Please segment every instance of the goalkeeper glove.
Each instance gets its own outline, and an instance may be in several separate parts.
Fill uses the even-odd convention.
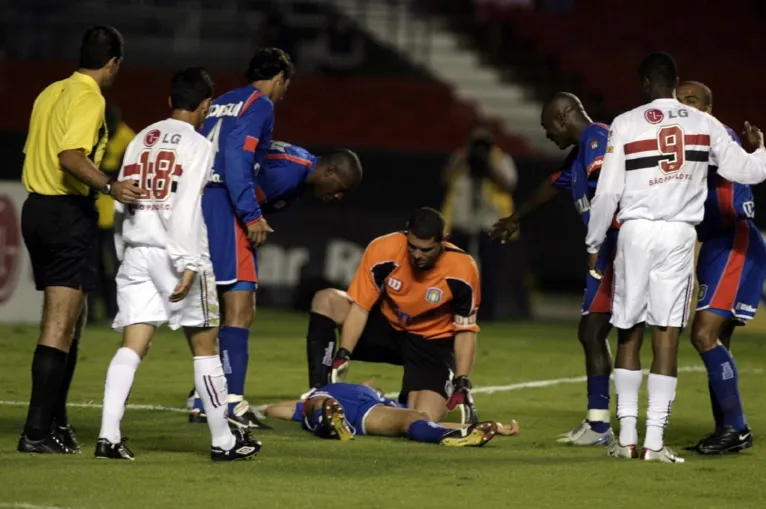
[[[351,352],[344,348],[339,348],[334,358],[332,365],[332,369],[330,377],[330,383],[343,383],[348,371],[351,358]]]
[[[452,382],[453,388],[453,392],[447,403],[447,408],[451,411],[459,407],[461,414],[461,424],[466,425],[477,424],[478,418],[475,410],[473,398],[471,393],[472,385],[468,376],[458,376]]]

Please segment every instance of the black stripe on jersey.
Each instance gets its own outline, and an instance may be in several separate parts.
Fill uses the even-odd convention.
[[[372,267],[371,271],[376,285],[379,288],[383,287],[384,283],[386,279],[396,267],[396,263],[392,261],[386,261],[378,264]]]
[[[458,253],[467,254],[465,251],[457,247],[445,246],[444,250],[446,251],[444,252],[454,252]]]
[[[474,301],[474,290],[467,282],[461,279],[447,277],[446,280],[452,294],[452,303],[454,314],[464,317],[470,316],[473,311]]]
[[[176,181],[172,181],[171,188],[171,192],[175,193],[176,191],[177,193],[178,182]]]
[[[660,161],[665,160],[669,160],[673,157],[670,155],[661,155],[659,156],[651,156],[626,160],[625,165],[626,171],[636,170],[657,167]],[[709,151],[685,150],[685,160],[692,162],[709,162]]]

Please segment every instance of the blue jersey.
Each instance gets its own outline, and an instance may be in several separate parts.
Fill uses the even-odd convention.
[[[587,227],[590,215],[590,203],[595,193],[599,171],[601,167],[606,148],[609,126],[599,123],[592,123],[583,131],[577,146],[572,149],[563,164],[560,170],[552,175],[552,183],[558,190],[570,190],[576,209]]]
[[[364,421],[370,410],[376,406],[382,405],[403,408],[407,408],[393,400],[387,398],[377,391],[365,385],[357,384],[335,383],[311,391],[306,401],[316,396],[329,396],[338,401],[343,408],[346,419],[358,435],[365,435]],[[314,427],[304,412],[304,402],[298,402],[291,420],[302,422],[305,428],[310,430]]]
[[[755,210],[752,192],[750,186],[729,181],[718,175],[716,166],[710,165],[708,173],[708,194],[705,204],[705,212],[703,221],[697,227],[698,239],[703,242],[715,237],[734,234],[737,221],[750,219],[754,218]],[[727,131],[736,142],[741,144],[738,136],[733,130],[727,127]]]
[[[255,87],[250,85],[228,92],[214,100],[207,117],[201,128],[201,133],[212,142],[216,150],[211,179],[209,186],[217,186],[226,188],[236,216],[245,224],[258,220],[262,214],[256,195],[256,176],[264,164],[268,148],[271,141],[274,123],[274,107],[270,99]]]
[[[318,159],[306,150],[300,147],[282,142],[275,141],[270,143],[265,162],[257,178],[257,197],[263,212],[267,214],[277,212],[298,199],[304,188],[305,181],[316,166]]]

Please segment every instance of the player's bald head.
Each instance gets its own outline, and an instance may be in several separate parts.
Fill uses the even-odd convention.
[[[703,83],[696,81],[686,81],[679,84],[676,90],[677,99],[684,104],[709,113],[712,111],[713,99],[713,95],[711,89]]]
[[[584,112],[584,108],[581,101],[576,95],[566,92],[557,92],[544,104],[543,111],[543,117],[547,114],[560,115],[564,115],[569,111],[575,111]]]
[[[347,149],[339,149],[323,157],[324,161],[337,172],[339,177],[343,180],[344,184],[350,189],[356,188],[362,181],[363,173],[362,165],[356,153]]]
[[[639,65],[639,75],[644,91],[647,100],[672,97],[675,89],[678,83],[678,72],[676,63],[674,59],[669,53],[663,52],[654,52],[646,56]]]
[[[545,102],[541,114],[541,124],[546,133],[546,137],[555,143],[559,148],[563,149],[577,143],[584,128],[590,121],[579,98],[575,95],[567,92],[558,92]]]

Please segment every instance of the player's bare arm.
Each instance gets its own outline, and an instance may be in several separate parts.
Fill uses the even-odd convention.
[[[252,222],[247,225],[247,237],[252,246],[257,248],[264,244],[267,238],[268,233],[273,233],[274,231],[262,215],[258,220]]]
[[[196,271],[188,269],[184,271],[180,281],[169,298],[170,302],[180,302],[187,296],[197,274]]]
[[[110,178],[98,169],[90,159],[85,155],[84,151],[76,149],[62,151],[59,155],[59,161],[63,169],[80,181],[86,184],[93,189],[103,192],[110,195],[117,200],[123,203],[134,203],[145,190],[138,188],[138,183],[133,180],[129,180],[112,183]]]
[[[516,213],[508,217],[499,219],[493,226],[491,236],[502,243],[507,242],[510,238],[518,229],[520,221],[526,216],[538,208],[550,202],[558,194],[559,190],[555,187],[550,179],[545,179],[538,187],[531,197],[520,206]]]

